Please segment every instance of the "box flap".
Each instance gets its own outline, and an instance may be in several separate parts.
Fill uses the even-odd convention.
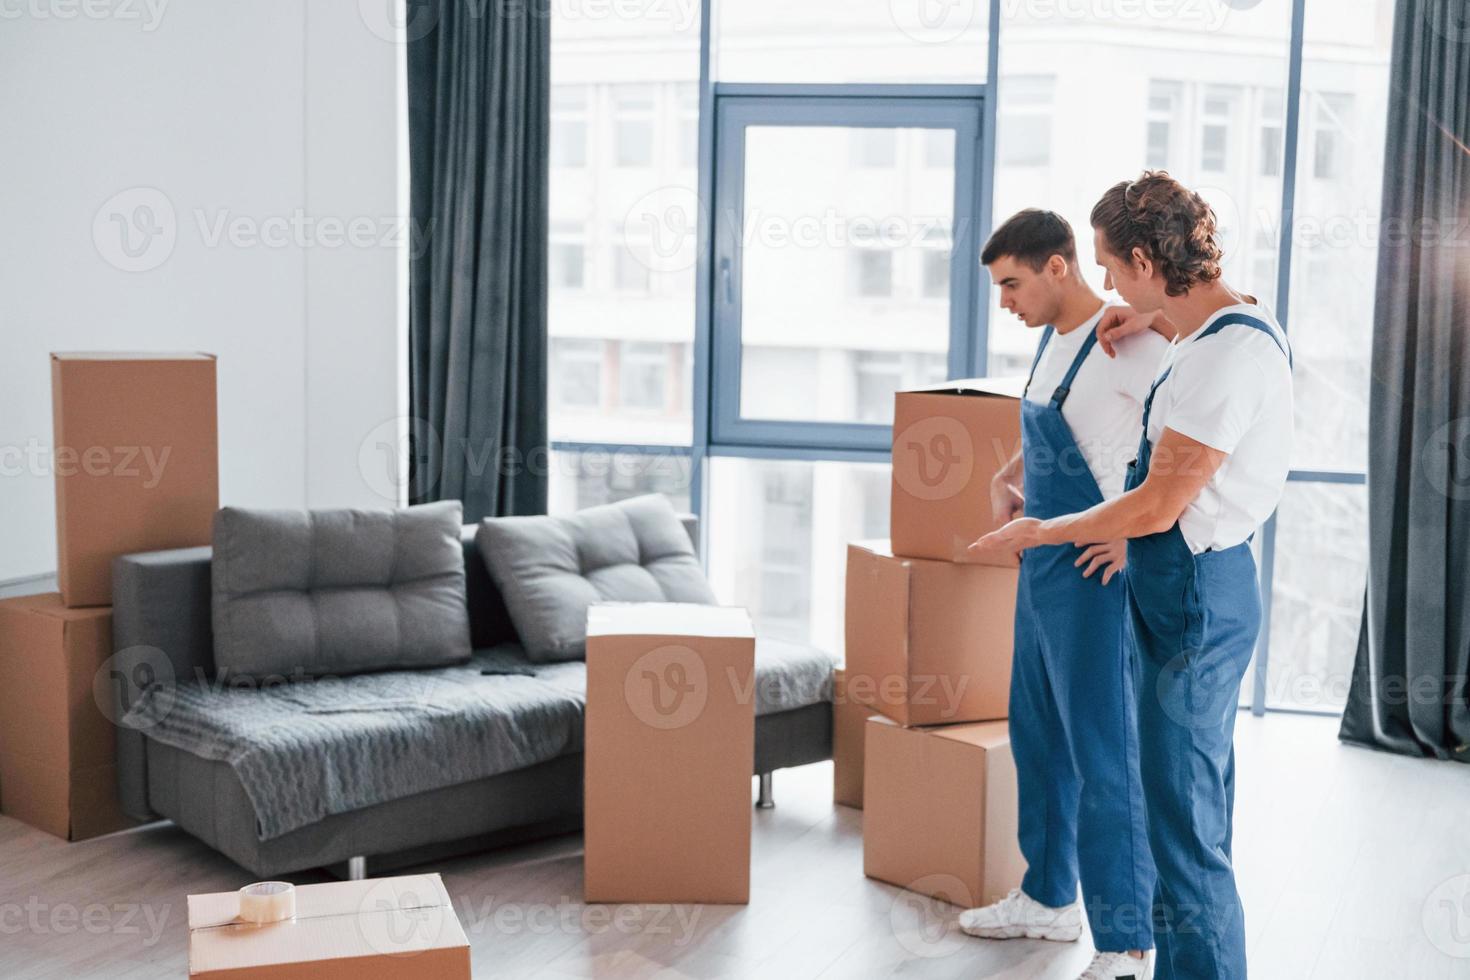
[[[999,396],[1017,399],[1022,397],[1026,381],[1024,376],[1009,377],[958,379],[949,380],[936,384],[922,387],[907,389],[899,393],[914,393],[947,394],[979,396]]]
[[[1009,744],[1009,732],[1008,721],[1000,721],[939,726],[922,729],[926,733],[937,737],[972,745],[986,749],[1002,747]]]
[[[184,360],[216,360],[215,355],[203,352],[123,352],[83,351],[81,352],[53,352],[51,356],[53,360],[62,361],[161,361]]]
[[[355,914],[366,911],[407,910],[449,906],[450,902],[439,873],[304,885],[296,887],[296,920]],[[188,926],[191,931],[240,924],[238,891],[187,896]]]
[[[755,633],[746,608],[685,603],[655,602],[633,602],[629,603],[597,603],[588,608],[587,635],[651,635],[754,638]]]
[[[44,593],[0,600],[0,611],[9,610],[34,614],[66,622],[97,619],[111,616],[112,606],[67,607],[59,593]]]

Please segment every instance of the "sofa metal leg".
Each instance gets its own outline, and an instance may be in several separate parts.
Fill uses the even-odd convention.
[[[363,880],[367,877],[366,870],[366,856],[356,856],[348,859],[347,864],[347,879],[354,881]]]
[[[775,806],[772,793],[773,777],[772,771],[759,774],[759,789],[756,807],[762,809],[769,809]]]

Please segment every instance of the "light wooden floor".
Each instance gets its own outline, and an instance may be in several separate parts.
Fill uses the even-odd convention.
[[[913,899],[861,875],[861,813],[830,804],[830,766],[820,765],[776,775],[776,810],[755,812],[753,894],[748,907],[583,907],[579,839],[568,837],[439,865],[472,944],[476,977],[802,977],[1073,978],[1089,958],[1088,944],[977,941],[952,931],[953,909]],[[1237,860],[1249,927],[1252,977],[1293,979],[1393,978],[1470,978],[1470,832],[1470,772],[1453,764],[1404,759],[1338,745],[1335,719],[1240,716],[1238,732]],[[146,978],[186,976],[185,895],[235,888],[251,876],[167,824],[71,845],[0,817],[0,977]]]

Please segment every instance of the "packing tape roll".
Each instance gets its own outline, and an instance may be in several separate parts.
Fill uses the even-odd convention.
[[[259,924],[279,922],[294,918],[296,910],[295,891],[293,884],[277,881],[254,883],[241,888],[239,893],[240,903],[239,917],[244,921]]]

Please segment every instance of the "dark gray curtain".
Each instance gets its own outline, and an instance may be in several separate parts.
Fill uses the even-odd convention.
[[[1345,740],[1406,754],[1470,761],[1470,724],[1466,680],[1470,670],[1470,421],[1470,189],[1470,9],[1449,0],[1400,0],[1395,27],[1373,348],[1368,477],[1370,564],[1365,610],[1350,695],[1339,734]]]
[[[550,23],[546,0],[469,3],[458,0],[408,0],[406,22],[412,236],[410,300],[411,501],[461,499],[467,523],[484,517],[545,512],[547,499],[547,237]]]

